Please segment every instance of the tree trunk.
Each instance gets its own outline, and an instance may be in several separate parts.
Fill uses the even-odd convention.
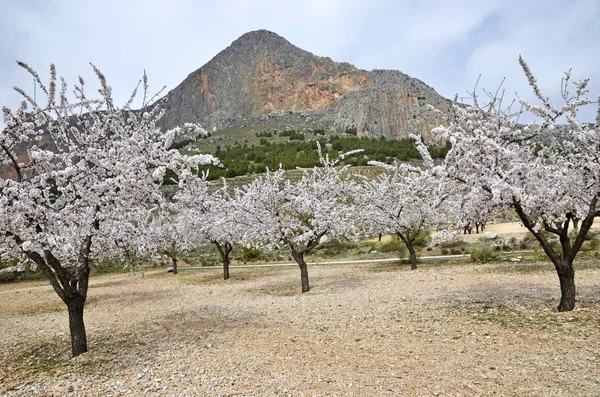
[[[228,257],[229,256],[226,256],[222,258],[223,264],[223,272],[224,280],[228,280],[230,277],[229,269],[230,261]]]
[[[557,309],[560,312],[569,311],[573,310],[575,306],[576,290],[574,278],[574,269],[571,263],[567,263],[564,259],[562,264],[556,265],[556,268],[560,283],[561,297],[559,305]]]
[[[411,264],[411,270],[413,270],[417,269],[417,263],[416,252],[412,244],[408,244],[410,245],[407,245],[408,251],[409,249]]]
[[[303,258],[304,253],[299,253],[292,249],[292,255],[295,260],[300,267],[301,275],[302,293],[310,291],[309,283],[307,265]]]
[[[79,293],[75,292],[68,300],[67,307],[68,307],[69,323],[69,328],[71,337],[72,351],[72,356],[75,357],[83,353],[87,352],[87,339],[83,316],[85,300]]]
[[[573,225],[574,230],[578,230],[579,226],[579,218],[574,218],[572,219]]]
[[[411,233],[409,232],[405,234],[410,237],[405,237],[406,236],[402,233],[397,233],[398,237],[402,240],[409,251],[411,262],[411,270],[413,270],[417,269],[417,263],[416,252],[413,245],[414,239],[414,237],[411,237],[410,238]]]
[[[230,262],[229,255],[232,251],[233,248],[230,242],[226,241],[222,244],[218,241],[212,241],[218,249],[222,259],[224,280],[228,280],[230,278],[229,269]]]
[[[175,253],[172,253],[171,255],[173,271],[173,274],[178,274],[177,265],[177,257]]]
[[[513,205],[524,225],[536,238],[555,267],[560,282],[561,296],[560,302],[557,308],[558,312],[571,311],[575,308],[576,290],[574,276],[573,262],[583,243],[586,235],[593,224],[597,212],[596,208],[600,196],[597,196],[592,199],[588,213],[583,219],[572,245],[569,235],[569,224],[573,219],[570,214],[566,214],[566,220],[561,224],[556,222],[554,226],[544,223],[544,230],[559,236],[561,247],[560,255],[551,245],[543,233],[535,228],[535,224],[524,212],[519,201],[513,198]]]

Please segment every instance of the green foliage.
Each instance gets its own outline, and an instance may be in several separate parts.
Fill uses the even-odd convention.
[[[537,243],[538,242],[534,235],[529,232],[527,232],[523,239],[523,241],[529,244],[533,243]]]
[[[327,257],[332,257],[349,251],[357,246],[354,242],[347,240],[333,240],[318,245],[315,250],[315,255],[321,255]]]
[[[279,136],[289,138],[289,142],[272,143],[266,135],[271,133],[259,133],[260,138],[259,145],[252,146],[236,144],[232,147],[227,146],[223,147],[217,146],[214,154],[222,163],[224,167],[207,166],[200,169],[200,172],[209,169],[209,180],[234,177],[238,176],[265,172],[267,167],[272,170],[278,169],[280,164],[286,170],[294,169],[298,167],[309,168],[320,165],[319,160],[316,141],[307,141],[304,134],[295,130],[287,130],[281,132]],[[335,158],[341,153],[357,149],[364,149],[363,153],[346,158],[343,163],[355,166],[365,166],[370,160],[391,163],[396,159],[402,161],[417,160],[421,158],[412,140],[397,140],[373,139],[364,137],[358,138],[346,135],[337,136],[329,136],[329,142],[321,137],[319,141],[324,152],[329,154],[330,158]],[[174,174],[167,172],[166,182],[171,184]],[[315,135],[319,135],[321,130],[314,130]],[[327,143],[331,144],[330,149],[326,148]],[[436,156],[441,154],[437,152]]]
[[[254,261],[260,259],[263,253],[261,249],[256,247],[241,247],[240,259],[245,262],[250,261]]]
[[[357,128],[355,127],[349,127],[345,129],[345,133],[348,134],[356,136],[357,134]]]
[[[466,244],[463,240],[455,240],[453,241],[445,241],[440,243],[440,247],[445,248],[456,248],[462,246]]]
[[[174,185],[178,183],[178,177],[176,173],[170,169],[166,169],[165,175],[163,179],[163,185]]]
[[[183,148],[189,144],[195,142],[195,140],[193,139],[188,138],[178,141],[172,143],[169,149],[179,149]]]
[[[484,262],[492,260],[497,258],[498,254],[490,244],[484,243],[480,243],[472,248],[471,253],[471,259],[474,261]]]
[[[592,241],[597,239],[595,238],[599,235],[597,233],[591,230],[589,230],[584,237],[584,241]]]
[[[124,267],[124,263],[120,260],[105,260],[100,262],[96,265],[91,267],[90,272],[91,276],[97,275],[108,274],[113,274],[126,273],[130,270]]]
[[[295,140],[303,141],[305,138],[303,133],[295,130],[284,130],[286,131],[282,131],[279,135],[283,137],[288,137],[290,141]]]
[[[256,132],[256,137],[263,138],[268,138],[273,137],[273,133],[269,131],[265,131],[257,133]]]
[[[417,235],[413,243],[413,246],[419,248],[423,248],[427,246],[430,240],[431,236],[431,235],[430,231],[426,230],[421,230]]]
[[[391,240],[380,244],[379,247],[376,248],[378,252],[385,253],[395,253],[401,258],[405,258],[407,254],[408,250],[406,246],[402,240],[395,234],[391,235]]]
[[[9,283],[17,281],[18,277],[18,275],[14,273],[0,273],[0,284],[3,283]]]
[[[378,251],[384,253],[393,252],[397,253],[400,258],[406,257],[407,253],[407,249],[405,244],[400,240],[395,238],[390,241],[383,244]]]

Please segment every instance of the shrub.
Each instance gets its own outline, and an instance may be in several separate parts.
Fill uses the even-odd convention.
[[[260,248],[254,247],[242,247],[240,257],[241,260],[245,262],[247,261],[251,261],[259,259],[262,255],[262,251]]]
[[[453,241],[445,241],[440,243],[440,247],[443,248],[455,248],[465,244],[466,243],[462,240],[455,240]]]
[[[431,239],[431,235],[430,231],[426,230],[422,230],[417,235],[413,244],[414,247],[422,247],[420,248],[426,247],[429,243]]]
[[[397,253],[400,258],[406,257],[407,250],[406,245],[395,236],[391,241],[384,243],[379,249],[380,252],[385,253],[393,252]]]
[[[317,250],[322,251],[330,251],[334,254],[338,254],[349,250],[355,248],[356,244],[354,242],[347,240],[332,240],[325,243],[320,244],[317,248]]]
[[[356,136],[357,134],[357,128],[355,127],[349,127],[345,129],[345,133],[348,134]]]
[[[181,149],[188,145],[189,144],[195,142],[195,140],[190,138],[186,138],[179,141],[174,141],[170,147],[169,149]]]
[[[590,231],[589,230],[584,238],[584,240],[590,241],[595,240],[596,236],[597,238],[597,233],[591,230]]]
[[[443,255],[447,255],[449,253],[448,249],[444,248],[441,249],[441,254]]]
[[[262,132],[256,133],[256,137],[263,138],[269,138],[273,136],[272,132],[268,131],[264,131]]]
[[[523,240],[526,244],[538,243],[537,239],[529,231],[525,236]]]
[[[474,247],[471,251],[471,260],[476,261],[483,262],[495,259],[498,255],[490,244],[480,243]]]
[[[17,275],[14,273],[0,273],[0,283],[8,283],[13,282],[17,280]]]

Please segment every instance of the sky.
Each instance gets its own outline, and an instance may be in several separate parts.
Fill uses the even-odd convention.
[[[536,77],[543,93],[557,105],[564,103],[561,97],[561,77],[572,68],[572,80],[590,78],[589,97],[596,102],[600,91],[600,0],[307,0],[290,2],[279,0],[126,0],[0,0],[0,106],[17,107],[22,98],[11,88],[16,85],[28,92],[33,92],[32,78],[14,62],[23,60],[47,80],[49,63],[55,63],[58,74],[74,85],[80,74],[91,88],[94,77],[90,62],[102,70],[112,88],[115,102],[124,104],[146,69],[153,93],[166,86],[165,94],[244,33],[260,29],[273,31],[302,49],[365,69],[396,69],[421,80],[446,97],[468,97],[481,74],[477,88],[495,92],[502,80],[506,103],[517,95],[535,103],[532,92],[517,59],[521,53]],[[579,120],[593,123],[598,105],[591,104],[582,111]]]

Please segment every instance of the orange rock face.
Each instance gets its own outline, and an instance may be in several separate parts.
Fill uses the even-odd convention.
[[[366,72],[358,70],[348,73],[347,71],[328,76],[329,72],[325,69],[324,65],[312,64],[312,72],[307,76],[301,76],[295,67],[280,69],[270,59],[258,61],[252,83],[252,90],[257,98],[255,112],[270,112],[276,110],[318,110],[331,107],[336,103],[343,94],[349,91],[372,86],[374,82]]]

